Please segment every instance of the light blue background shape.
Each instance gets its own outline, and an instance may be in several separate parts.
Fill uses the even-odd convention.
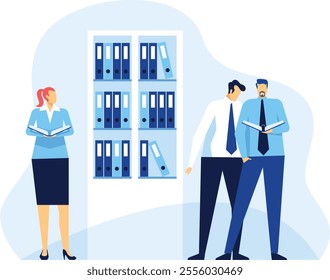
[[[74,135],[66,138],[70,161],[70,226],[72,251],[81,259],[184,259],[196,252],[198,244],[199,161],[195,164],[193,172],[190,176],[184,175],[184,200],[182,205],[153,209],[111,221],[93,228],[87,229],[87,113],[87,30],[182,30],[184,35],[184,148],[183,155],[185,164],[187,164],[193,135],[208,103],[215,99],[222,98],[226,95],[228,81],[237,79],[248,87],[241,97],[242,101],[255,97],[255,81],[257,77],[247,75],[225,67],[213,58],[205,47],[200,34],[193,22],[179,11],[164,5],[144,1],[126,0],[95,5],[76,12],[64,18],[51,27],[41,40],[35,54],[32,81],[34,99],[37,89],[49,85],[54,86],[58,93],[58,105],[65,107],[69,111],[75,131]],[[329,226],[323,213],[311,195],[305,181],[305,167],[312,136],[313,124],[312,113],[304,99],[296,92],[288,87],[271,80],[271,77],[261,77],[269,79],[269,97],[281,99],[284,105],[291,129],[284,137],[286,158],[280,243],[280,251],[290,259],[319,259],[322,255],[329,240]],[[31,166],[29,166],[9,195],[2,208],[1,215],[2,226],[9,243],[21,259],[37,259],[40,252],[40,239]],[[253,259],[269,259],[269,252],[263,184],[261,179],[253,198],[244,225],[241,249]],[[211,231],[207,254],[207,258],[213,258],[222,253],[230,217],[227,195],[221,182],[218,202]],[[61,250],[56,208],[52,207],[51,211],[49,237],[50,259],[59,259]],[[205,141],[203,156],[210,153],[209,144],[214,130],[212,126]],[[91,244],[87,244],[87,234],[90,235]],[[221,44],[221,27],[219,27],[219,40]],[[128,248],[123,246],[128,242],[132,246]],[[114,246],[117,240],[122,246]],[[183,220],[177,220],[183,213]]]

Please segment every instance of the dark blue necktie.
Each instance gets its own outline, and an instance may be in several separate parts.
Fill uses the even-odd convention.
[[[233,111],[233,107],[231,102],[228,126],[227,139],[226,150],[231,154],[232,154],[237,150],[235,133],[235,129]]]
[[[264,133],[260,132],[259,131],[258,145],[258,149],[260,152],[260,153],[264,155],[269,149],[268,139],[268,135]],[[261,101],[260,115],[260,119],[259,124],[262,128],[263,132],[265,130],[266,122],[265,114],[264,103],[263,98]]]

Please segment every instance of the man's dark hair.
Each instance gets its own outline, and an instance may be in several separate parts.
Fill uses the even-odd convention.
[[[246,87],[242,84],[237,81],[238,80],[234,80],[228,83],[228,94],[229,92],[230,94],[231,90],[234,91],[234,87],[235,85],[238,86],[241,91],[245,91],[246,89]]]
[[[265,84],[267,87],[268,89],[268,81],[265,79],[257,79],[256,87],[258,87],[259,84]]]

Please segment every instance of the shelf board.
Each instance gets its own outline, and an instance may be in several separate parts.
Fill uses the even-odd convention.
[[[98,131],[110,131],[108,130],[113,131],[129,131],[133,129],[131,128],[93,128],[93,130]]]
[[[150,176],[148,177],[138,177],[138,179],[147,179],[145,180],[152,179],[177,179],[177,177],[175,176]],[[94,175],[93,179],[100,180],[105,180],[110,179],[108,180],[117,179],[134,179],[131,177],[95,177]]]
[[[132,179],[132,177],[95,177],[94,175],[93,179],[97,179],[104,180],[111,179],[109,180],[114,179]]]
[[[140,79],[137,81],[142,82],[175,82],[178,80],[174,79]]]
[[[132,79],[94,79],[94,82],[132,82]]]
[[[174,128],[140,128],[137,130],[142,131],[175,131],[178,129]]]
[[[177,177],[175,176],[149,176],[147,177],[138,177],[138,179],[147,179],[145,180],[152,179],[177,179]]]

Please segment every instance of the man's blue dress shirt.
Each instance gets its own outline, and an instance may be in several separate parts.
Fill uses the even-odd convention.
[[[283,144],[282,133],[289,131],[289,126],[283,106],[280,100],[267,98],[268,97],[263,98],[265,111],[266,125],[269,125],[281,121],[285,123],[275,128],[274,127],[272,133],[268,134],[269,149],[264,156],[258,150],[258,139],[259,131],[244,124],[243,121],[249,121],[259,126],[261,102],[262,98],[258,97],[259,98],[247,100],[243,105],[237,125],[236,130],[236,138],[242,158],[249,157],[279,156],[284,156],[284,148]]]

